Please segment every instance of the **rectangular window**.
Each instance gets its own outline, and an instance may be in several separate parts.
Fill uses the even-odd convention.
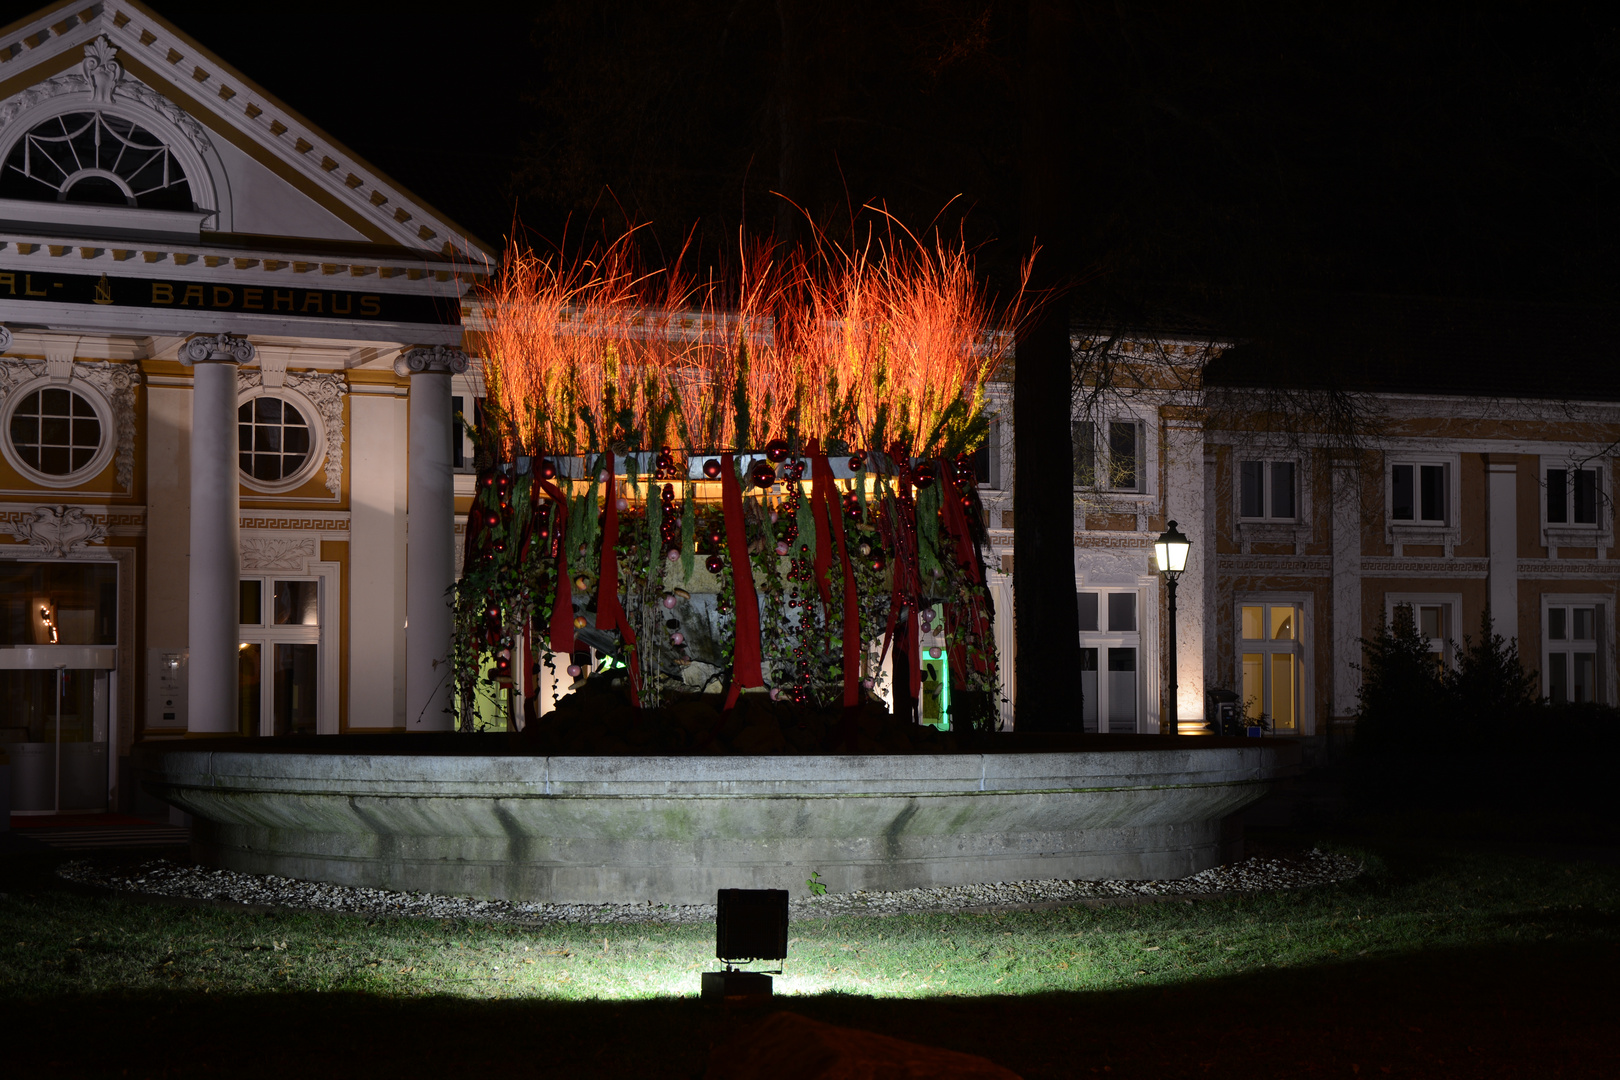
[[[1296,467],[1293,461],[1241,461],[1240,466],[1240,517],[1258,519],[1294,520],[1297,513]]]
[[[465,463],[464,444],[465,433],[462,415],[464,406],[464,399],[460,396],[452,396],[451,401],[453,431],[452,438],[452,467],[457,468],[463,468]]]
[[[1095,632],[1099,630],[1099,609],[1098,594],[1094,592],[1077,592],[1078,622],[1080,632]]]
[[[1136,594],[1128,592],[1110,592],[1108,596],[1108,629],[1110,633],[1131,632],[1137,631],[1136,618]]]
[[[1110,733],[1132,733],[1136,731],[1137,698],[1136,648],[1108,648],[1108,680],[1109,684],[1108,729]]]
[[[1445,524],[1447,517],[1447,489],[1446,466],[1442,464],[1397,464],[1391,466],[1390,476],[1391,492],[1391,515],[1393,520],[1427,524]]]
[[[1598,663],[1603,607],[1593,604],[1569,604],[1547,606],[1545,624],[1546,646],[1543,673],[1545,694],[1555,703],[1582,703],[1603,701],[1606,697],[1600,684],[1601,672]]]
[[[1547,469],[1546,474],[1547,498],[1547,522],[1551,524],[1597,524],[1599,495],[1598,473],[1597,469]]]
[[[1109,487],[1119,490],[1135,490],[1139,487],[1138,472],[1138,424],[1134,422],[1112,422],[1109,428]]]
[[[1428,649],[1437,667],[1444,669],[1447,663],[1450,635],[1454,632],[1452,603],[1404,600],[1396,599],[1390,613],[1392,625],[1399,625],[1409,620],[1411,625],[1428,643]]]
[[[1000,489],[1000,434],[999,419],[993,417],[988,419],[988,430],[982,445],[969,456],[978,485],[983,488]]]
[[[1297,604],[1256,604],[1239,607],[1240,647],[1238,677],[1240,694],[1249,718],[1264,718],[1274,734],[1290,734],[1300,731],[1300,696],[1303,677],[1302,631],[1299,621],[1302,610]]]
[[[1071,424],[1071,436],[1073,459],[1073,486],[1089,488],[1096,485],[1096,424],[1090,421],[1078,421]]]

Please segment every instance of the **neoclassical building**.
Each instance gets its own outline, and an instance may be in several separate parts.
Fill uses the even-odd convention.
[[[467,360],[461,350],[464,297],[492,255],[456,226],[140,3],[56,4],[0,31],[0,680],[0,733],[13,763],[18,808],[55,810],[130,804],[127,758],[134,740],[217,733],[269,734],[447,727],[445,591],[453,579],[454,397]]]

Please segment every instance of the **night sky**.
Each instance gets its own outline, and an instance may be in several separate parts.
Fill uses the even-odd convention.
[[[1066,81],[1077,305],[1113,298],[1218,318],[1233,305],[1278,289],[1609,304],[1620,281],[1615,255],[1620,159],[1620,23],[1607,5],[1492,5],[1487,12],[1413,12],[1413,5],[1079,4]],[[1009,267],[1019,250],[1025,5],[917,0],[886,4],[673,0],[669,3],[475,4],[384,8],[283,1],[269,20],[197,0],[159,0],[156,10],[488,243],[501,244],[515,216],[550,239],[601,216],[652,220],[667,247],[697,222],[700,242],[721,250],[740,228],[764,235],[783,228],[772,189],[791,192],[834,235],[863,201],[881,202],[923,226],[948,202],[992,270]]]

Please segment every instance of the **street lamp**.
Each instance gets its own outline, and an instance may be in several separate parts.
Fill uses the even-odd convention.
[[[1169,633],[1169,694],[1161,723],[1161,734],[1178,735],[1177,701],[1176,606],[1176,591],[1177,579],[1185,567],[1190,545],[1189,539],[1178,531],[1176,521],[1170,520],[1167,529],[1154,542],[1154,552],[1158,569],[1165,577],[1167,586]]]

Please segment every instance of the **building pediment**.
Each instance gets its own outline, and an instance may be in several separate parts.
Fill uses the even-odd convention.
[[[28,224],[60,236],[126,235],[242,239],[242,246],[296,249],[302,242],[358,250],[378,248],[428,261],[484,264],[490,253],[457,226],[140,3],[122,2],[75,11],[75,4],[58,4],[0,30],[0,224]],[[125,157],[86,164],[73,139],[96,148],[120,142]],[[173,192],[177,171],[189,190]]]

